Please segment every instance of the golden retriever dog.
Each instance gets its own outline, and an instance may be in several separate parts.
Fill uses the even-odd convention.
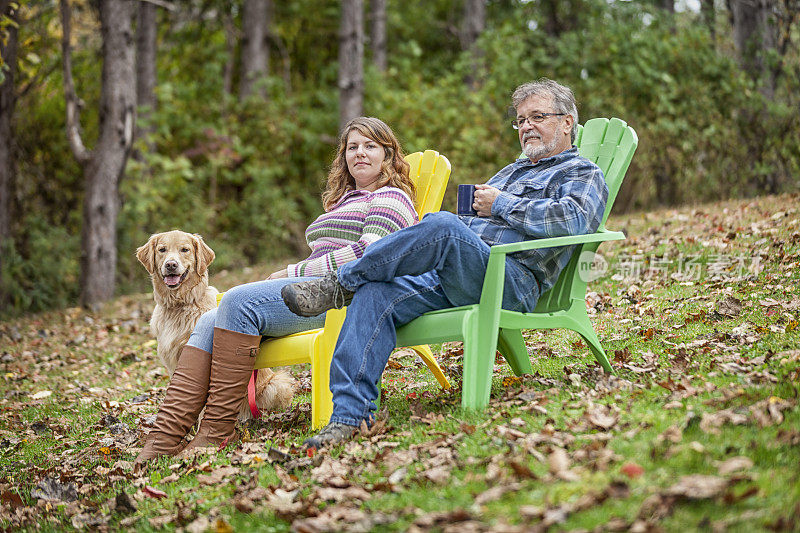
[[[203,313],[216,307],[217,289],[208,285],[208,267],[215,257],[213,250],[205,243],[200,235],[174,230],[152,235],[147,243],[137,249],[136,256],[151,275],[154,293],[155,306],[150,323],[151,332],[157,340],[157,355],[171,377],[176,367],[181,350],[187,342],[198,320]],[[260,369],[256,381],[256,404],[261,411],[272,411],[284,409],[291,404],[294,379],[286,372]],[[246,395],[240,409],[239,420],[244,421],[252,417]]]

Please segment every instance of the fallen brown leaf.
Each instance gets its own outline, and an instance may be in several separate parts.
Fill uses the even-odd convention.
[[[506,493],[521,490],[522,484],[518,483],[510,483],[512,484],[497,485],[479,494],[475,497],[474,504],[476,506],[480,506],[493,501],[499,500]]]
[[[164,498],[168,495],[165,492],[155,488],[149,486],[145,486],[142,490],[147,496],[158,499]]]
[[[728,296],[717,302],[715,310],[718,314],[726,317],[733,318],[741,314],[743,308],[742,301],[732,296]]]
[[[753,461],[748,457],[740,456],[731,458],[722,462],[718,466],[718,472],[720,476],[724,476],[740,470],[750,470],[754,465]]]
[[[368,513],[352,507],[342,505],[327,508],[315,517],[299,519],[292,522],[292,531],[299,533],[315,533],[339,531],[371,531],[384,524],[391,523],[396,519],[392,516],[377,512]]]
[[[198,483],[201,485],[216,485],[228,480],[229,477],[239,472],[239,469],[232,466],[224,466],[213,470],[209,475],[201,474],[197,476]]]
[[[241,496],[234,499],[234,505],[236,509],[240,512],[247,514],[252,513],[255,507],[253,501],[246,497]]]
[[[349,501],[365,501],[371,499],[371,494],[362,487],[351,486],[346,488],[318,487],[314,495],[317,499],[324,501],[332,501],[336,502]]]
[[[610,409],[601,405],[591,405],[584,414],[584,416],[588,422],[597,428],[604,430],[608,430],[614,427],[618,421],[618,417],[613,415]]]
[[[451,478],[451,466],[442,465],[423,471],[422,475],[429,480],[437,484],[443,484],[448,482]]]
[[[62,483],[54,477],[47,477],[39,482],[31,492],[31,497],[41,500],[54,502],[61,501],[68,502],[76,500],[78,497],[76,488],[73,483]]]
[[[688,499],[705,499],[714,498],[722,494],[729,484],[729,480],[720,477],[707,475],[695,474],[681,477],[678,482],[666,490],[666,495],[684,497]]]
[[[288,491],[278,488],[273,493],[269,495],[265,501],[265,505],[276,512],[280,517],[287,519],[292,518],[298,514],[303,508],[303,502],[293,501],[299,492],[299,489]]]

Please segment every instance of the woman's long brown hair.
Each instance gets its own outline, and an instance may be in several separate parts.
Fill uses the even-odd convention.
[[[340,137],[338,150],[328,175],[326,189],[322,196],[323,205],[326,211],[330,210],[345,193],[356,188],[355,181],[349,171],[346,160],[347,139],[351,131],[356,131],[374,141],[384,148],[385,156],[381,166],[381,174],[377,182],[378,187],[391,186],[403,190],[415,203],[416,188],[409,176],[409,164],[405,161],[403,152],[391,128],[378,118],[370,117],[358,117],[348,122],[343,129]]]

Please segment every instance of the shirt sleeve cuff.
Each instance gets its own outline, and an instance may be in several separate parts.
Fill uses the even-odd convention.
[[[290,264],[286,266],[287,274],[290,277],[299,277],[299,275],[297,271],[299,264]]]
[[[501,216],[502,213],[507,213],[510,209],[512,204],[516,197],[506,192],[501,192],[495,199],[492,205],[491,210],[491,214],[495,216]]]

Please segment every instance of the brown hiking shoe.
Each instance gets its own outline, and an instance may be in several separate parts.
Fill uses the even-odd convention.
[[[215,327],[211,360],[211,375],[205,411],[197,434],[184,451],[184,455],[198,447],[212,447],[216,448],[233,440],[235,425],[243,398],[251,375],[261,339],[261,335],[249,335]]]
[[[138,471],[147,461],[162,455],[177,455],[186,445],[184,438],[197,419],[199,414],[206,402],[211,368],[211,354],[197,348],[187,345],[182,350],[178,360],[177,366],[169,383],[165,398],[159,409],[154,427],[147,436],[143,448],[135,460],[134,466]]]
[[[297,315],[307,317],[316,316],[330,309],[340,309],[349,304],[352,300],[354,292],[343,287],[338,281],[336,272],[329,272],[325,276],[312,280],[300,282],[284,286],[281,291],[281,295],[288,308]]]

